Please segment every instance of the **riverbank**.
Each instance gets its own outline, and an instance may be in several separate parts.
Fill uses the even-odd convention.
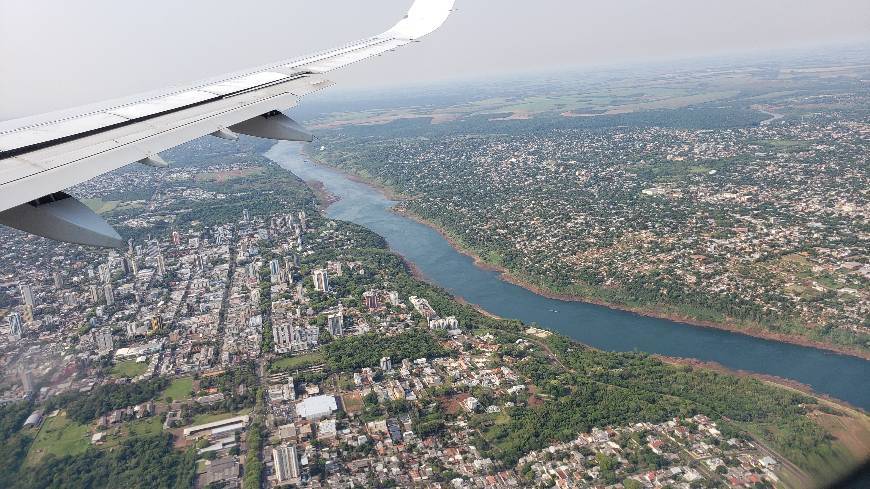
[[[735,376],[751,378],[808,395],[823,401],[828,404],[849,411],[855,415],[863,415],[867,414],[862,408],[855,406],[846,401],[816,391],[810,386],[794,380],[773,375],[765,374],[727,367],[717,362],[699,360],[692,358],[683,358],[657,354],[653,354],[652,356],[669,365],[682,366],[689,366],[695,368],[701,368]]]
[[[325,209],[336,202],[340,201],[340,197],[330,193],[326,188],[323,182],[316,180],[309,180],[305,182],[312,190],[316,198],[321,209]]]
[[[610,303],[593,297],[561,294],[519,278],[503,267],[486,262],[472,249],[464,245],[441,227],[405,209],[393,207],[392,211],[436,231],[456,250],[472,259],[477,267],[499,273],[502,280],[511,283],[543,297],[556,300],[578,302],[592,304],[615,310],[625,311],[647,317],[672,321],[692,327],[708,328],[784,343],[823,350],[866,360],[870,360],[870,353],[855,348],[827,343],[801,336],[786,335],[761,329],[743,327],[732,324],[699,320],[686,316],[638,307],[633,307]],[[410,200],[395,190],[377,182],[334,166],[304,151],[304,155],[310,160],[340,174],[350,180],[373,187],[392,200],[402,202]]]
[[[501,279],[547,298],[558,300],[589,303],[616,310],[629,312],[643,316],[669,320],[689,326],[716,329],[763,339],[829,351],[834,353],[856,357],[865,360],[870,360],[870,353],[848,347],[826,343],[800,336],[792,336],[758,329],[744,328],[729,324],[704,321],[681,315],[664,313],[648,309],[619,305],[593,298],[583,296],[560,294],[517,277],[507,269],[484,261],[477,253],[461,243],[442,228],[404,208],[393,210],[408,218],[434,229],[458,251],[471,258],[478,267],[500,273]]]

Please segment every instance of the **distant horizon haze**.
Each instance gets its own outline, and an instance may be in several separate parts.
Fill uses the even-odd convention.
[[[0,121],[157,90],[326,49],[384,31],[397,21],[411,4],[410,0],[353,1],[349,0],[287,1],[267,0],[252,6],[223,0],[179,2],[155,0],[145,5],[99,0],[83,4],[49,0],[37,2],[17,2],[0,0],[0,55],[4,61],[4,73],[0,80]],[[851,0],[808,1],[769,0],[761,3],[744,0],[693,2],[686,0],[642,0],[571,2],[555,0],[456,0],[457,11],[442,29],[415,45],[367,63],[361,63],[328,74],[340,90],[347,91],[414,85],[449,80],[508,76],[529,73],[744,54],[870,43],[870,2]]]

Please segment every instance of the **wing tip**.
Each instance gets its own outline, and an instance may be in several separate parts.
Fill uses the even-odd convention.
[[[397,23],[393,28],[386,32],[390,37],[413,40],[424,36],[438,29],[447,19],[453,10],[455,0],[415,0],[404,18]]]

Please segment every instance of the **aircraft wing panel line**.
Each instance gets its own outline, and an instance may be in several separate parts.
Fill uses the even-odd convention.
[[[196,138],[215,133],[263,114],[292,107],[302,96],[330,85],[320,74],[391,51],[433,31],[444,22],[452,10],[454,0],[415,0],[405,17],[384,33],[349,43],[339,47],[183,86],[112,102],[9,121],[0,122],[0,212],[77,184]]]

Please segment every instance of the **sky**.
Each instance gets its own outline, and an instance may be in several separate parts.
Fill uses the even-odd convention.
[[[150,0],[143,2],[108,0],[0,0],[0,120],[37,114],[168,87],[309,53],[382,32],[405,14],[411,0],[261,0],[249,2],[218,0]],[[328,74],[344,90],[379,88],[465,77],[487,77],[531,71],[631,63],[870,41],[870,1],[856,0],[456,0],[458,11],[434,34],[399,51]]]

